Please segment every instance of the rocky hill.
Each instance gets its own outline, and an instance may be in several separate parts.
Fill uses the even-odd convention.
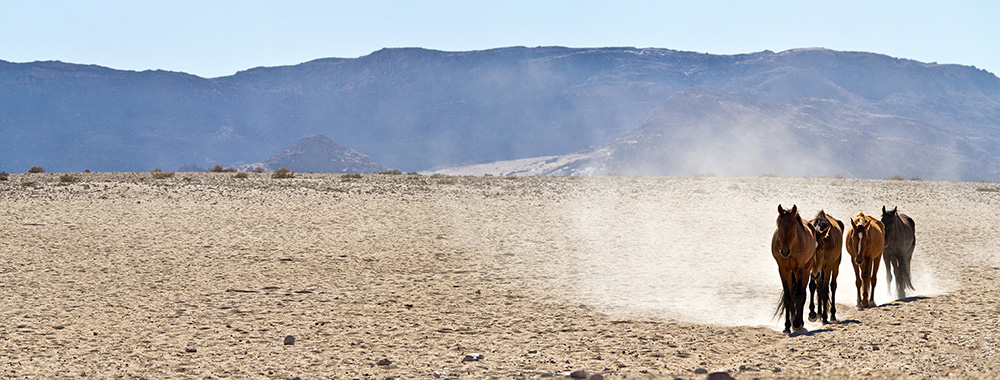
[[[294,144],[282,150],[260,163],[248,165],[242,169],[251,170],[260,167],[267,171],[271,171],[281,168],[286,168],[294,172],[337,173],[374,173],[386,171],[386,168],[366,155],[355,150],[341,145],[324,135],[316,135],[305,138]]]
[[[52,171],[91,170],[113,171],[144,170],[188,164],[238,166],[256,162],[308,135],[323,134],[370,156],[387,167],[408,171],[544,156],[563,156],[609,143],[648,121],[670,96],[695,87],[710,88],[790,113],[807,113],[807,121],[821,130],[852,130],[879,135],[902,128],[907,139],[932,145],[932,150],[958,152],[957,165],[1000,155],[1000,78],[976,67],[926,63],[871,53],[807,49],[722,56],[662,49],[606,48],[516,47],[480,51],[448,52],[419,49],[384,49],[356,59],[322,59],[292,66],[249,69],[231,76],[210,79],[164,71],[131,72],[56,62],[0,63],[0,170],[18,173],[35,164]],[[998,180],[964,168],[937,171],[943,179]],[[838,154],[857,158],[854,144]],[[924,164],[901,161],[920,168],[938,164],[935,160]],[[936,146],[937,141],[957,141],[957,146]],[[906,176],[912,175],[901,167],[895,170]]]

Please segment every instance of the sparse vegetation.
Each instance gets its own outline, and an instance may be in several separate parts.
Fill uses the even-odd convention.
[[[255,167],[252,172],[255,173],[265,173],[266,171],[263,167],[259,166]]]
[[[217,164],[216,164],[208,171],[211,172],[223,172],[224,168],[221,165]]]
[[[390,170],[387,170],[379,173],[379,174],[390,175],[401,175],[402,173],[401,171],[394,169]]]
[[[362,178],[362,174],[356,173],[347,173],[349,174],[344,174],[340,177],[343,179],[360,179]]]
[[[896,174],[893,175],[887,178],[889,180],[895,180],[902,181],[906,179],[902,176],[902,175]]]
[[[60,176],[60,183],[72,183],[77,181],[77,178],[72,175],[67,173]]]
[[[440,178],[436,180],[437,185],[438,184],[447,185],[453,185],[457,183],[456,179],[452,177],[443,177],[445,178]]]
[[[412,172],[408,172],[407,175],[411,175],[415,176],[420,174],[419,173],[414,171],[410,171]]]
[[[239,172],[233,176],[235,177],[233,178],[240,179],[244,179],[248,178],[248,174],[245,172]]]
[[[176,174],[173,172],[165,172],[158,168],[155,168],[151,173],[152,178],[155,179],[162,179],[171,178]]]
[[[760,177],[770,178],[774,178],[778,177],[778,175],[774,173],[764,173],[763,175],[762,173]]]
[[[9,176],[9,174],[5,172],[0,172],[0,181],[4,181],[8,180]]]
[[[45,173],[45,169],[39,166],[31,166],[33,167],[29,168],[27,172],[30,173]]]
[[[912,181],[922,181],[922,179],[918,177],[913,177],[909,179]]]
[[[294,177],[294,173],[288,169],[283,167],[276,170],[272,173],[272,178],[279,179],[292,178]]]

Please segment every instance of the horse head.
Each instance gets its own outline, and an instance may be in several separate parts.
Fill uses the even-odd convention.
[[[779,248],[779,254],[783,257],[789,257],[791,253],[791,248],[793,243],[796,239],[796,225],[801,223],[797,210],[797,206],[793,204],[791,209],[785,210],[779,203],[778,208],[779,214],[776,223],[778,231],[777,235]]]
[[[881,220],[883,224],[887,228],[894,225],[893,221],[898,219],[898,206],[894,207],[891,211],[887,211],[883,205]]]
[[[828,240],[830,236],[831,226],[832,225],[826,224],[823,228],[816,227],[816,234],[817,250],[821,250],[825,248],[826,244],[829,244]]]

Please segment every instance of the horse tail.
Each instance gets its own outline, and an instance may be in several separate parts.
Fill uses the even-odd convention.
[[[911,258],[904,255],[899,259],[897,266],[901,269],[898,274],[896,280],[898,283],[903,285],[907,289],[911,290],[915,289],[912,283],[911,278],[910,264]]]
[[[784,297],[785,299],[785,293],[784,289],[783,289],[777,303],[777,305],[773,314],[772,318],[780,318],[784,313],[786,309],[785,308]]]

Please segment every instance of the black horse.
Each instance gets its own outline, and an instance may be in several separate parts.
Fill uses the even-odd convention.
[[[895,282],[898,299],[905,298],[905,291],[914,289],[911,280],[910,264],[915,245],[915,228],[914,221],[906,215],[897,212],[898,206],[888,212],[883,205],[881,220],[885,228],[883,253],[882,257],[886,268],[887,284],[893,280],[895,274]]]

